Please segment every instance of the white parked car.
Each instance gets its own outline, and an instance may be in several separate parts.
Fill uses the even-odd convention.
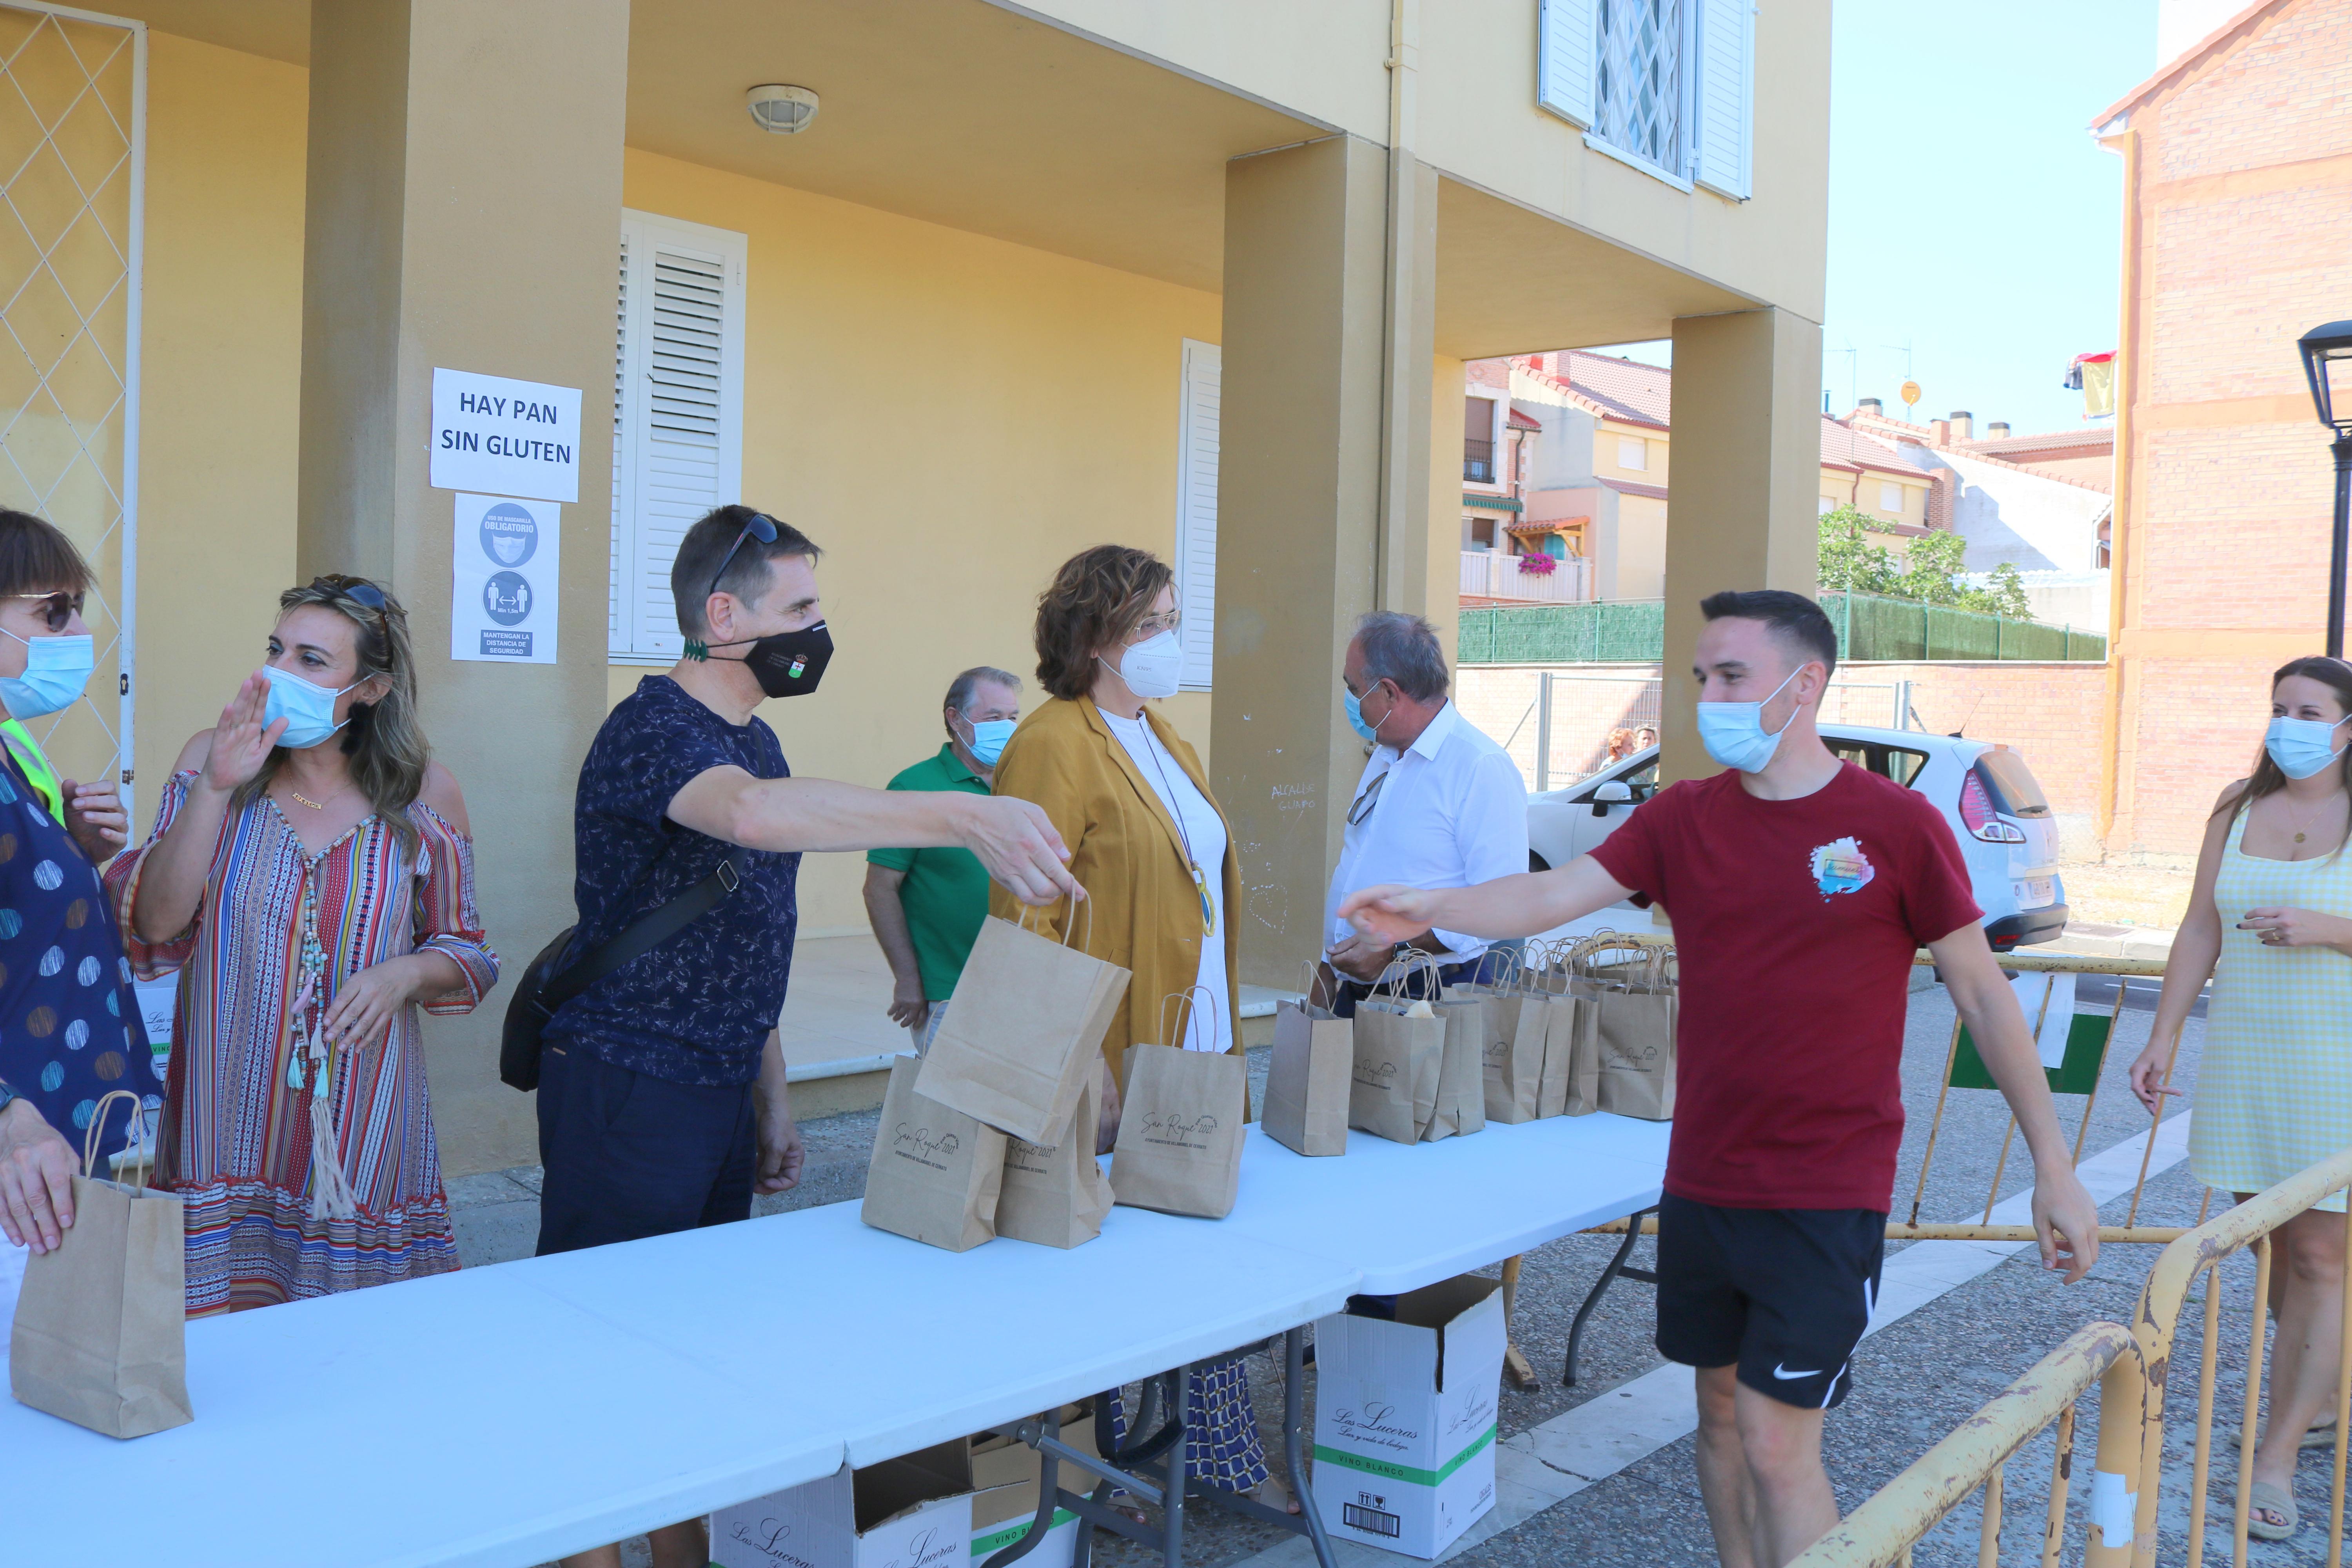
[[[1823,724],[1819,732],[1831,750],[1848,761],[1922,793],[1938,807],[1962,850],[1990,944],[1997,952],[2057,939],[2069,916],[2058,871],[2059,835],[2047,800],[2021,755],[1999,743],[1907,731]],[[1658,752],[1650,746],[1567,788],[1531,795],[1528,811],[1531,869],[1549,869],[1590,851],[1657,788]]]

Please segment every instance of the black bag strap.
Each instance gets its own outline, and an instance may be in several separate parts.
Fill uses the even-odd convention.
[[[627,928],[550,980],[540,994],[540,1006],[550,1016],[568,1000],[613,972],[663,942],[730,898],[740,883],[731,858],[722,858],[714,869],[697,884],[638,919]]]

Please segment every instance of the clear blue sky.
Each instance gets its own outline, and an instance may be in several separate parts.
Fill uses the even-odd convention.
[[[1847,0],[1834,10],[1827,302],[1822,383],[1840,414],[1858,396],[1879,395],[1896,416],[1906,363],[1923,391],[1920,419],[1967,407],[1979,423],[2006,418],[2020,434],[2083,424],[2081,399],[2058,384],[2073,354],[2116,347],[2122,161],[2097,147],[2086,130],[2093,116],[2145,79],[2155,65],[2155,0]]]
[[[2120,236],[2121,160],[2097,147],[2088,132],[2089,120],[2152,71],[2156,0],[1843,0],[1834,7],[1827,300],[1822,384],[1840,415],[1859,396],[1880,396],[1891,416],[1904,416],[1897,391],[1907,374],[1921,384],[1920,420],[1969,408],[1979,425],[2007,419],[2020,434],[2083,425],[2081,397],[2059,385],[2074,354],[2116,348]],[[1664,364],[1665,343],[1610,351]]]

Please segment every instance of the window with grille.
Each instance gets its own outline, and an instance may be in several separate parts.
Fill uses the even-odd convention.
[[[1661,169],[1679,174],[1683,170],[1684,48],[1683,0],[1597,0],[1593,134],[1612,145]]]
[[[623,216],[616,302],[612,529],[607,648],[614,662],[670,663],[682,652],[669,570],[684,533],[702,514],[740,496],[746,237],[740,234],[630,211]]]
[[[1587,129],[1587,143],[1679,185],[1696,184],[1739,201],[1750,196],[1755,0],[1540,0],[1538,48],[1538,97],[1540,107]]]

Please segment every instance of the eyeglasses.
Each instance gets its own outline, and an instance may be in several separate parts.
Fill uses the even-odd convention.
[[[28,593],[10,595],[15,598],[46,601],[42,615],[51,634],[63,634],[70,624],[73,616],[80,612],[84,604],[84,595],[80,593],[68,594],[61,591],[45,594]]]
[[[778,537],[777,526],[773,520],[762,513],[755,513],[740,532],[713,574],[705,595],[718,592],[720,581],[746,539],[755,537],[763,544],[772,544]]]
[[[1384,770],[1352,804],[1346,819],[1347,826],[1356,826],[1368,817],[1377,802],[1389,773]]]
[[[1130,632],[1127,639],[1129,646],[1134,646],[1164,633],[1178,632],[1181,623],[1181,612],[1172,612],[1164,616],[1150,616],[1141,619]]]
[[[367,579],[342,574],[329,574],[314,578],[310,585],[310,590],[326,592],[335,596],[351,600],[363,607],[380,614],[387,610],[388,599],[382,590]]]

